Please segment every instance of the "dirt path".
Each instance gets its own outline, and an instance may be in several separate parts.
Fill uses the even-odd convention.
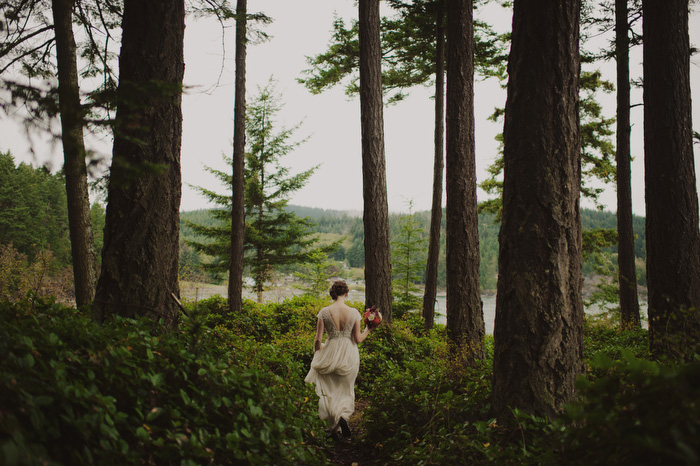
[[[365,438],[365,434],[363,412],[368,402],[359,399],[356,403],[356,409],[350,420],[349,424],[352,432],[352,438],[348,440],[344,439],[335,440],[335,445],[329,452],[328,457],[330,464],[346,466],[370,466],[376,464],[376,453],[372,444],[368,443]]]

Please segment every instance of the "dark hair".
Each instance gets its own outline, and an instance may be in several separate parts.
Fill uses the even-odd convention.
[[[349,288],[344,280],[337,280],[333,282],[333,283],[329,291],[329,293],[332,299],[335,300],[340,296],[347,294],[349,292]]]

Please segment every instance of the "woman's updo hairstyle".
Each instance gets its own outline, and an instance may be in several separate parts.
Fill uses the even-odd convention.
[[[329,293],[332,299],[335,300],[340,296],[343,296],[349,292],[349,288],[344,280],[336,280],[332,285],[329,291]]]

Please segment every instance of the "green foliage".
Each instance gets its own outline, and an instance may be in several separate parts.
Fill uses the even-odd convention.
[[[438,18],[438,2],[421,0],[412,2],[392,1],[387,3],[391,8],[391,15],[382,17],[380,24],[380,35],[382,54],[382,83],[385,94],[392,93],[387,100],[391,103],[399,102],[406,97],[405,90],[416,85],[430,85],[434,79],[436,58],[436,30]],[[297,79],[316,95],[343,82],[347,96],[356,96],[359,92],[359,55],[358,22],[354,19],[347,27],[342,19],[335,17],[328,51],[307,59],[310,68],[302,72],[306,77]],[[507,57],[505,36],[496,34],[488,24],[477,19],[474,24],[475,34],[475,71],[483,77],[494,76],[504,80]]]
[[[604,374],[593,380],[581,378],[576,384],[582,399],[570,406],[561,421],[563,426],[561,463],[576,465],[599,463],[604,459],[607,464],[636,464],[645,465],[668,464],[697,464],[700,459],[700,376],[700,360],[680,365],[673,365],[637,358],[629,351],[622,351],[622,359],[614,360],[604,355],[597,358],[594,363],[596,371]]]
[[[413,211],[412,212],[412,201],[409,205],[409,214],[402,216],[399,220],[399,232],[396,240],[391,242],[392,272],[394,279],[392,285],[394,297],[398,305],[396,311],[403,305],[411,309],[418,309],[422,301],[417,295],[420,291],[416,284],[424,281],[427,247],[427,240],[425,232]],[[396,312],[396,318],[401,314]]]
[[[22,301],[26,299],[34,300],[45,296],[51,296],[66,302],[73,300],[72,278],[72,269],[68,267],[60,267],[51,251],[45,250],[38,250],[32,260],[18,251],[10,244],[4,245],[0,244],[0,301],[15,302]]]
[[[198,311],[209,327],[215,328],[217,332],[228,332],[262,343],[289,349],[291,357],[305,365],[307,370],[313,356],[313,338],[316,329],[317,315],[321,308],[329,304],[329,299],[323,299],[307,296],[294,297],[278,303],[257,304],[245,299],[240,313],[231,313],[226,299],[217,296],[197,303]],[[362,304],[349,303],[360,309]]]
[[[217,297],[186,305],[190,318],[184,318],[180,330],[168,334],[150,322],[117,318],[99,327],[77,311],[39,300],[32,311],[26,304],[0,306],[0,464],[141,464],[146,457],[155,464],[327,464],[323,454],[327,446],[312,387],[302,383],[312,358],[317,311],[330,301],[303,296],[262,306],[246,300],[240,313],[230,314],[226,299]],[[540,418],[515,409],[507,419],[494,419],[489,412],[494,338],[486,336],[486,358],[468,366],[458,352],[450,351],[444,325],[425,331],[420,314],[410,312],[390,326],[382,325],[360,345],[361,366],[355,391],[365,406],[358,447],[374,449],[378,464],[572,464],[695,464],[700,450],[697,433],[700,428],[700,359],[680,365],[649,361],[647,330],[621,332],[594,319],[585,325],[586,373],[578,382],[578,397],[558,419]],[[361,310],[363,303],[349,303]]]
[[[92,204],[90,213],[92,226],[94,247],[99,267],[101,264],[101,253],[104,242],[104,228],[106,220],[106,209],[99,203],[96,202]]]
[[[581,124],[581,195],[593,201],[598,209],[602,210],[603,206],[599,204],[598,199],[603,189],[595,186],[595,182],[612,183],[616,180],[616,174],[614,162],[615,152],[611,137],[614,133],[611,128],[616,119],[603,117],[602,106],[596,101],[599,92],[610,93],[614,87],[611,83],[602,79],[600,71],[590,71],[582,70],[580,74],[580,83],[579,94],[580,98],[579,113]],[[501,144],[498,155],[488,170],[489,176],[479,184],[480,188],[494,197],[479,204],[479,212],[488,212],[496,215],[499,222],[502,212],[502,197],[503,185],[502,176],[504,164],[503,157],[503,137],[500,133],[496,138]],[[494,121],[498,121],[505,113],[504,109],[498,108],[490,118]]]
[[[622,357],[623,351],[628,351],[638,358],[650,358],[651,356],[649,349],[648,332],[646,329],[640,329],[621,331],[618,326],[614,326],[604,321],[590,317],[586,319],[584,336],[585,358],[588,372],[593,371],[594,362],[600,357],[606,357],[614,359],[618,359]]]
[[[25,297],[30,289],[39,295],[51,294],[62,300],[70,301],[73,285],[71,249],[69,235],[65,180],[61,174],[51,174],[45,167],[35,168],[23,162],[16,166],[10,153],[0,153],[0,247],[3,258],[2,272],[7,280],[0,280],[2,299],[14,301]],[[91,214],[96,252],[99,259],[103,241],[102,236],[104,224],[104,208],[98,204],[93,204]]]
[[[312,223],[306,218],[300,218],[287,207],[290,194],[305,186],[317,166],[295,175],[291,175],[288,168],[280,165],[280,159],[291,152],[305,141],[290,142],[291,135],[301,126],[275,131],[275,117],[282,108],[272,82],[265,87],[260,89],[257,97],[246,106],[246,138],[247,148],[245,168],[245,263],[255,283],[255,288],[261,300],[265,282],[270,280],[274,271],[291,264],[303,264],[309,262],[314,252],[329,253],[337,248],[338,243],[317,247],[318,238],[311,234]],[[231,197],[198,186],[200,192],[223,208],[212,212],[218,222],[206,224],[186,223],[197,235],[208,237],[210,241],[188,241],[187,244],[217,259],[210,264],[220,272],[228,270],[230,255],[230,221]],[[231,185],[232,175],[218,170],[207,168],[227,186]],[[229,165],[233,161],[224,156]]]
[[[389,464],[514,464],[696,464],[700,448],[697,433],[700,426],[700,409],[697,402],[700,372],[698,361],[688,364],[671,366],[648,360],[647,331],[622,332],[598,323],[588,322],[585,329],[587,375],[578,382],[579,397],[559,419],[540,418],[515,409],[510,419],[491,418],[489,405],[493,342],[491,337],[486,338],[487,357],[473,366],[466,366],[447,352],[436,348],[428,354],[405,349],[406,357],[396,358],[388,347],[373,348],[372,356],[363,356],[363,372],[365,360],[377,368],[373,375],[375,383],[368,387],[366,396],[371,404],[365,409],[366,441],[377,449],[381,462]],[[429,344],[445,340],[444,335],[431,334]],[[414,345],[423,338],[413,333]],[[383,343],[373,339],[374,346]]]
[[[444,342],[441,350],[425,354],[412,355],[397,363],[390,361],[387,369],[378,374],[376,382],[368,396],[372,403],[365,412],[368,438],[377,446],[384,462],[394,464],[464,464],[470,462],[484,464],[489,457],[489,437],[487,431],[496,425],[495,420],[489,418],[489,398],[491,379],[490,357],[471,366],[462,365],[459,358],[450,357]],[[492,354],[493,339],[487,338],[486,346],[488,354]],[[446,341],[443,334],[441,341]]]
[[[31,259],[40,250],[50,249],[61,266],[70,266],[70,243],[68,237],[68,223],[66,193],[63,177],[57,174],[53,175],[44,167],[36,168],[24,163],[15,166],[13,157],[8,153],[0,153],[0,244],[13,244],[14,248]]]
[[[309,227],[311,232],[321,235],[331,235],[331,239],[320,243],[325,244],[336,242],[340,239],[345,250],[344,258],[334,257],[337,261],[344,260],[349,267],[364,267],[364,235],[361,217],[349,216],[347,212],[315,209],[289,205],[285,207],[299,215],[308,215],[313,224]],[[499,224],[497,215],[482,212],[479,216],[480,269],[480,282],[484,291],[494,291],[497,285]],[[608,254],[616,253],[616,245],[612,243],[602,243],[601,239],[611,240],[611,230],[616,230],[616,219],[613,213],[588,209],[582,209],[581,214],[584,231],[585,251],[595,249]],[[221,227],[227,220],[228,214],[224,211],[214,211],[203,210],[181,213],[182,226],[181,231],[186,243],[194,242],[211,243],[206,237],[197,233],[191,226],[214,231],[219,228],[222,238],[228,238],[229,233],[228,228]],[[634,216],[633,220],[635,231],[635,250],[639,262],[637,270],[640,284],[646,285],[644,264],[645,250],[644,217]],[[210,263],[221,265],[216,259],[197,250],[200,258],[191,258],[192,263],[199,264],[210,281],[216,281],[208,267]],[[389,220],[391,238],[401,238],[401,224],[404,214],[391,214]],[[445,246],[444,235],[441,235],[441,256],[438,279],[439,286],[445,286],[445,265],[444,256]],[[418,228],[427,231],[429,224],[429,211],[412,213]],[[584,275],[589,276],[596,274],[591,260],[584,263]],[[415,303],[402,307],[407,310],[416,308]],[[599,239],[594,230],[599,230],[604,235]],[[395,302],[397,309],[403,305]],[[418,282],[423,283],[422,274]],[[299,272],[300,268],[290,270]]]
[[[280,348],[221,331],[209,330],[195,314],[193,319],[186,319],[181,331],[169,333],[153,328],[153,322],[139,322],[118,318],[100,327],[73,310],[48,303],[32,313],[20,306],[0,305],[0,431],[0,464],[140,464],[147,458],[155,464],[326,464],[321,449],[323,441],[315,436],[322,430],[314,404],[308,402],[309,388],[303,384],[304,367]]]
[[[301,267],[301,271],[294,274],[296,278],[301,279],[302,285],[296,287],[303,291],[305,295],[311,296],[319,298],[325,295],[330,287],[332,277],[338,276],[339,272],[335,262],[329,259],[328,254],[320,251],[314,251],[310,256],[310,262]]]
[[[396,319],[391,326],[381,325],[360,345],[361,365],[357,381],[357,389],[359,393],[371,394],[378,389],[374,386],[378,378],[385,374],[403,370],[410,361],[430,358],[447,352],[444,326],[438,325],[427,333],[423,330],[421,318],[416,314],[408,313],[400,319]]]

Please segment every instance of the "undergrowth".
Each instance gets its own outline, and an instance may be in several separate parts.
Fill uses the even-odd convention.
[[[510,420],[492,418],[490,407],[490,387],[492,376],[493,338],[486,337],[486,358],[471,366],[460,364],[440,347],[430,357],[419,353],[402,363],[388,362],[377,376],[369,396],[370,404],[365,412],[367,435],[380,455],[380,464],[415,465],[468,464],[531,465],[550,464],[698,464],[700,448],[700,360],[686,364],[672,364],[649,360],[647,331],[624,332],[590,320],[585,327],[586,371],[577,381],[578,396],[557,419],[542,418],[514,409]]]
[[[311,391],[303,383],[304,365],[291,355],[270,344],[262,344],[241,335],[225,334],[209,328],[195,317],[182,323],[180,331],[167,333],[152,322],[117,318],[100,327],[83,314],[49,302],[41,305],[33,312],[20,305],[0,304],[0,463],[4,465],[27,464],[62,464],[69,465],[114,464],[198,465],[205,464],[324,464],[322,428],[314,405],[308,401]]]
[[[157,323],[116,318],[100,327],[79,311],[46,301],[23,304],[0,304],[0,463],[4,465],[170,464],[325,464],[329,444],[317,415],[317,396],[303,381],[313,356],[312,343],[318,311],[329,302],[310,298],[296,298],[262,306],[246,300],[241,313],[230,314],[226,300],[216,297],[188,305],[178,332],[165,332]],[[468,464],[698,464],[700,453],[700,361],[678,364],[650,360],[646,330],[624,333],[602,322],[588,321],[585,328],[586,372],[579,378],[577,397],[557,419],[546,419],[513,409],[511,419],[496,419],[491,415],[490,396],[494,339],[486,336],[486,358],[469,366],[449,351],[445,329],[441,324],[426,332],[419,315],[409,312],[389,326],[379,326],[360,347],[361,365],[355,391],[365,407],[363,438],[355,440],[358,448],[372,448],[378,464],[417,465]]]

